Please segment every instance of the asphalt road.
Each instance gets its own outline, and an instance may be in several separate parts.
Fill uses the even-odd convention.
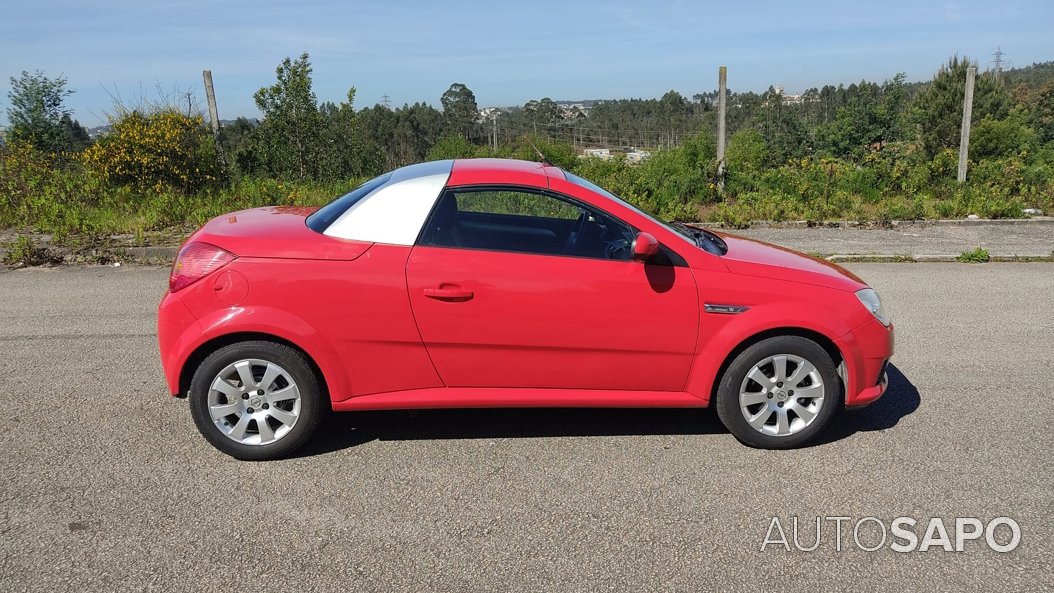
[[[758,451],[737,444],[708,411],[525,410],[362,413],[337,417],[300,458],[270,463],[239,463],[215,451],[196,433],[185,401],[166,397],[154,334],[154,315],[167,270],[143,267],[31,269],[0,274],[0,590],[7,591],[685,591],[755,589],[829,591],[930,590],[997,591],[1049,590],[1053,583],[1054,511],[1052,380],[1054,367],[1054,264],[874,264],[850,266],[883,293],[894,315],[899,337],[890,394],[869,409],[840,417],[829,439],[815,447],[785,452]],[[844,533],[842,551],[835,551],[834,522],[824,521],[819,550],[807,554],[773,545],[759,551],[774,515],[787,527],[794,515],[802,519],[802,545],[812,543],[815,517],[916,518],[923,527],[930,518],[1011,517],[1021,525],[1021,545],[1001,555],[971,541],[964,552],[862,552]],[[860,539],[869,547],[879,540],[875,524],[863,523]]]

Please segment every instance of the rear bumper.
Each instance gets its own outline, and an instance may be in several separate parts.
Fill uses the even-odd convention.
[[[202,335],[200,325],[181,300],[170,292],[166,292],[158,308],[158,338],[162,364],[169,393],[175,396],[181,396],[179,385],[180,374],[186,355],[194,346],[191,339]]]
[[[894,330],[892,325],[886,327],[876,320],[871,320],[835,342],[844,357],[846,368],[846,390],[845,405],[850,408],[866,406],[880,398],[885,392],[888,386],[887,365],[894,352]]]

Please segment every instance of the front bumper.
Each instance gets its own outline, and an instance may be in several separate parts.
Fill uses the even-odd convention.
[[[835,342],[843,356],[846,367],[846,392],[845,401],[846,407],[862,407],[874,402],[884,394],[888,386],[888,363],[894,352],[894,330],[892,324],[888,327],[876,320],[871,320]]]

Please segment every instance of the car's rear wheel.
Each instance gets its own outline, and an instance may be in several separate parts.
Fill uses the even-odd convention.
[[[738,355],[727,368],[719,384],[716,407],[720,420],[740,441],[755,447],[779,449],[797,447],[812,439],[829,424],[839,406],[842,390],[834,362],[828,352],[814,341],[798,336],[777,336],[753,344]]]
[[[317,378],[303,353],[284,345],[265,341],[248,341],[228,345],[209,355],[200,365],[192,378],[189,396],[192,415],[199,431],[216,448],[236,458],[246,460],[265,460],[286,456],[305,443],[317,428],[322,412],[322,397]]]

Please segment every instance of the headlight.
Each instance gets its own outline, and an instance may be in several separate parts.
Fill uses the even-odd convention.
[[[860,290],[855,293],[860,301],[884,326],[890,326],[890,319],[883,307],[879,296],[876,291],[870,288],[866,288]]]

